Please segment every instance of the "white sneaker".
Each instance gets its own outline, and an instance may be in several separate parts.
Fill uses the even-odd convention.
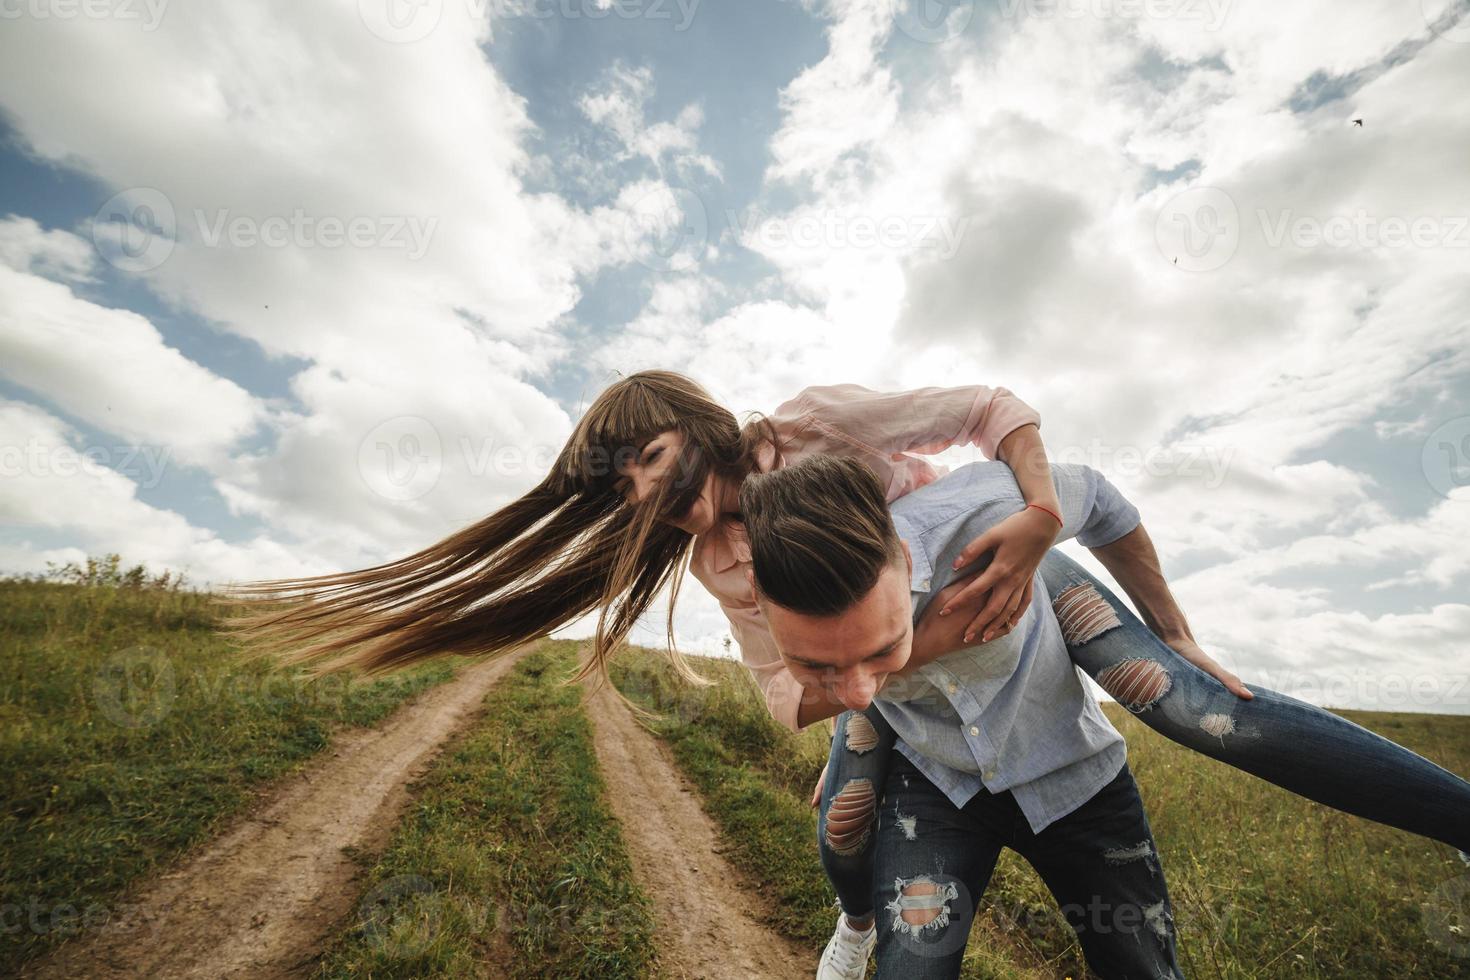
[[[846,913],[839,912],[837,927],[821,957],[816,980],[862,980],[866,973],[867,962],[875,945],[876,937],[876,926],[871,926],[864,932],[857,932],[848,925]]]

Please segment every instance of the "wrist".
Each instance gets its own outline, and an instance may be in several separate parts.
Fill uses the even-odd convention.
[[[1051,525],[1053,536],[1060,533],[1064,526],[1064,522],[1060,514],[1059,510],[1044,504],[1032,502],[1026,505],[1025,512],[1034,512],[1040,515]]]

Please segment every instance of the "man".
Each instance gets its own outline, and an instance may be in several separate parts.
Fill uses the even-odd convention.
[[[848,708],[862,711],[873,701],[899,737],[881,793],[874,871],[878,972],[881,977],[956,978],[973,916],[1002,847],[1012,847],[1036,868],[1077,933],[1091,968],[1104,977],[1179,977],[1169,895],[1147,820],[1126,760],[1126,746],[1082,683],[1069,658],[1050,599],[1040,587],[1015,631],[919,664],[912,656],[915,623],[943,630],[923,611],[950,578],[962,573],[953,566],[964,545],[1024,505],[1010,469],[996,463],[973,463],[889,504],[873,472],[856,459],[817,455],[745,481],[739,498],[752,556],[752,585],[784,662],[806,689],[832,694]],[[1101,475],[1087,466],[1053,466],[1064,521],[1060,539],[1075,537],[1092,549],[1138,556],[1139,514]],[[1157,593],[1157,561],[1139,560],[1117,572],[1143,593]]]

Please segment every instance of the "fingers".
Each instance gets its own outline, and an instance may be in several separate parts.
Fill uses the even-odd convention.
[[[987,642],[1000,632],[1008,632],[1011,628],[1010,619],[1020,599],[1019,590],[1006,590],[1003,586],[993,591],[989,602],[974,619],[965,634],[965,641],[969,642],[977,635],[982,636],[982,642]]]
[[[984,594],[993,590],[1005,579],[1006,570],[992,566],[982,573],[974,577],[962,588],[944,601],[940,611],[941,616],[948,615],[965,604],[978,602]]]
[[[999,543],[998,536],[993,528],[978,536],[963,547],[951,567],[956,570],[969,564],[979,557],[987,552],[995,549]]]
[[[1239,678],[1238,676],[1225,669],[1213,660],[1208,660],[1208,663],[1204,665],[1206,672],[1218,679],[1224,686],[1234,694],[1244,700],[1253,700],[1254,695]]]

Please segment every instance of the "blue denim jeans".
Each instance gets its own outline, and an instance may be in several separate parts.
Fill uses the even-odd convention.
[[[992,794],[984,789],[959,809],[900,752],[892,751],[876,838],[875,869],[878,902],[876,961],[878,978],[957,978],[978,901],[986,889],[1001,848],[1009,847],[1025,858],[1044,881],[1079,940],[1091,970],[1106,980],[1180,978],[1172,912],[1162,867],[1134,780],[1126,762],[1112,781],[1075,810],[1035,833],[1011,793]]]
[[[1256,697],[1244,701],[1160,641],[1114,594],[1074,561],[1053,548],[1039,569],[1074,662],[1145,724],[1171,740],[1320,803],[1470,851],[1470,783],[1413,752],[1327,710],[1256,685],[1247,685]],[[857,918],[872,912],[872,825],[864,833],[847,830],[856,816],[877,814],[894,734],[872,705],[864,713],[845,712],[838,717],[819,811],[818,842],[822,860],[843,909]],[[836,818],[828,821],[835,802]]]
[[[1247,684],[1255,698],[1245,701],[1167,646],[1116,597],[1077,563],[1053,548],[1039,568],[1074,662],[1145,724],[1171,740],[1307,798],[1346,812],[1470,850],[1470,783],[1404,747],[1327,710],[1256,685]]]

